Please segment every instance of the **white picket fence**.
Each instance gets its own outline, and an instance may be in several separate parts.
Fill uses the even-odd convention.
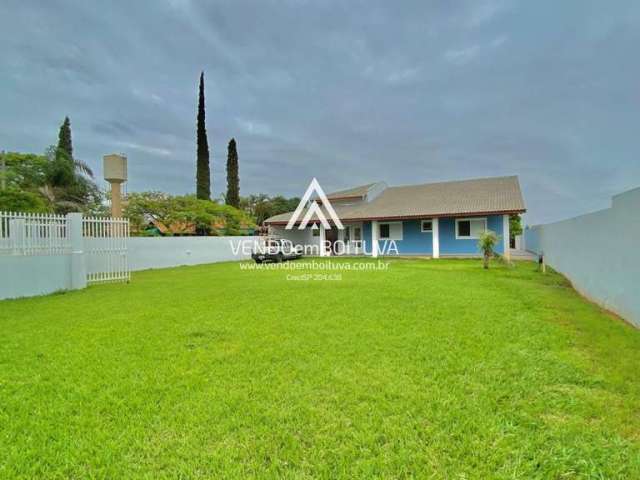
[[[0,255],[61,255],[69,253],[71,246],[67,230],[67,218],[62,215],[7,212],[0,212]]]
[[[127,241],[129,237],[129,223],[127,219],[104,217],[82,217],[78,214],[61,215],[6,212],[0,212],[0,256],[26,257],[39,256],[82,256],[83,262],[71,262],[73,270],[78,264],[80,269],[75,275],[86,279],[84,283],[91,283],[129,281],[130,277],[127,254]],[[21,275],[18,270],[14,275]]]
[[[130,280],[127,252],[127,242],[129,235],[129,221],[121,218],[111,218],[89,217],[83,219],[83,232],[85,253],[87,254],[87,282],[96,283],[126,281]]]

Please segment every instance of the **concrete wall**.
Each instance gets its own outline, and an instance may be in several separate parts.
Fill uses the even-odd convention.
[[[71,255],[46,255],[24,256],[2,255],[0,259],[0,299],[14,298],[47,294],[62,290],[71,289]]]
[[[532,227],[525,230],[525,244],[527,249],[535,253],[543,253],[546,263],[569,278],[575,288],[586,296],[604,307],[617,313],[640,328],[640,187],[613,197],[612,208],[554,223]]]
[[[131,271],[238,260],[251,258],[249,252],[239,248],[239,242],[246,242],[249,250],[258,237],[136,237],[128,239],[128,264]],[[47,294],[58,291],[85,287],[87,271],[86,265],[78,265],[77,259],[84,256],[80,247],[77,252],[64,255],[0,255],[0,300],[4,299],[24,297]],[[73,278],[82,275],[81,282]],[[94,248],[97,240],[93,239]],[[231,241],[236,249],[235,254]]]
[[[233,237],[131,237],[128,242],[128,248],[129,268],[133,271],[149,269],[164,268],[186,265],[193,265],[247,259],[251,256],[241,249],[235,254],[231,245],[237,247],[240,242],[245,242],[248,246],[259,239],[254,236],[235,236]]]

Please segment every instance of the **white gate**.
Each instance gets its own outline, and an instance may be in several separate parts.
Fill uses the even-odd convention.
[[[82,219],[82,229],[84,245],[84,249],[86,256],[87,282],[92,283],[115,282],[130,281],[127,252],[127,242],[129,235],[129,221],[121,218],[108,218],[88,217]]]

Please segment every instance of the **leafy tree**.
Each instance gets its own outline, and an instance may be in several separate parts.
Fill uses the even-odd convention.
[[[48,160],[46,156],[33,154],[12,152],[2,154],[5,164],[5,176],[7,189],[13,187],[25,190],[36,190],[45,184],[46,174],[48,164]]]
[[[50,211],[49,207],[42,196],[37,193],[32,192],[13,187],[9,187],[3,190],[0,190],[0,211],[2,211],[36,213],[44,213]]]
[[[484,269],[489,269],[489,259],[495,255],[494,250],[495,245],[499,242],[499,236],[491,230],[487,230],[480,235],[478,242],[478,247],[483,254],[483,263]]]
[[[205,120],[205,107],[204,84],[204,73],[201,72],[199,87],[199,95],[197,119],[197,161],[196,184],[196,195],[198,199],[209,200],[211,197],[211,190],[210,185],[211,179],[210,175],[209,150]]]
[[[45,184],[39,188],[40,193],[47,199],[57,213],[68,213],[74,211],[86,211],[95,209],[102,199],[102,193],[93,180],[93,172],[84,162],[71,158],[64,149],[51,147],[47,151],[48,162],[45,172]]]
[[[518,235],[522,234],[523,228],[522,230],[521,216],[518,214],[513,214],[509,216],[510,230],[510,238],[513,239]]]
[[[228,147],[227,170],[227,192],[225,198],[226,205],[227,204],[238,208],[240,204],[239,189],[238,155],[237,153],[236,142],[233,137],[229,142]]]
[[[5,195],[0,209],[7,209],[31,212],[52,211],[59,213],[67,213],[71,211],[81,211],[94,213],[100,211],[102,195],[97,186],[91,179],[93,173],[89,167],[81,161],[70,158],[64,150],[52,146],[47,150],[46,155],[41,155],[10,152],[3,155],[6,166],[6,180],[7,188],[10,192]],[[21,195],[16,194],[21,191]]]
[[[149,228],[150,222],[163,233],[173,235],[218,235],[222,234],[235,235],[242,233],[242,229],[246,230],[255,227],[255,224],[247,214],[229,205],[222,205],[210,200],[201,200],[192,195],[182,196],[174,196],[161,192],[144,192],[140,193],[129,193],[128,202],[125,208],[125,216],[130,219],[133,231],[142,232]]]
[[[66,116],[59,130],[57,146],[50,146],[44,155],[40,155],[11,152],[2,154],[6,167],[4,175],[9,193],[2,198],[5,205],[19,205],[23,210],[32,211],[52,210],[62,214],[74,211],[82,211],[90,213],[102,212],[105,208],[102,204],[102,193],[93,180],[93,172],[86,163],[73,157],[70,120]],[[17,191],[22,192],[18,196]]]
[[[286,198],[280,195],[271,197],[265,194],[259,194],[255,195],[250,195],[246,197],[240,197],[240,208],[253,217],[259,226],[268,218],[274,215],[294,211],[300,201],[299,197]]]
[[[63,151],[67,154],[69,158],[73,158],[73,152],[70,121],[69,116],[65,116],[64,122],[60,127],[58,139],[58,143],[57,148]]]

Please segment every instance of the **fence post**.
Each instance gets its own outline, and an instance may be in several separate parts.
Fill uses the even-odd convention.
[[[87,274],[82,227],[82,213],[70,213],[66,215],[67,225],[67,234],[69,238],[71,247],[71,289],[81,289],[87,287]]]

